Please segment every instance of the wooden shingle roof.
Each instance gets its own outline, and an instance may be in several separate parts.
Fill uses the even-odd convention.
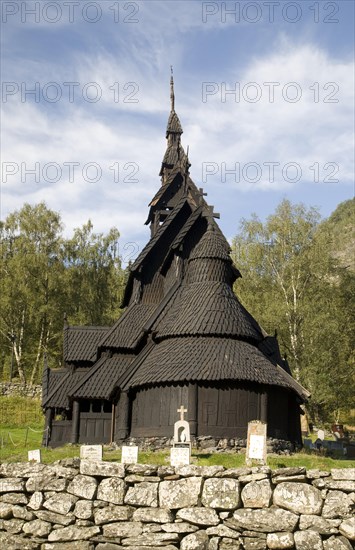
[[[132,303],[127,309],[99,343],[100,348],[129,349],[134,349],[143,335],[144,333],[143,326],[155,310],[156,306],[157,305],[151,304]]]
[[[167,126],[166,133],[167,137],[169,133],[172,134],[182,134],[183,132],[182,126],[178,116],[174,109],[173,111],[172,109],[169,116]]]
[[[166,316],[157,328],[156,340],[171,337],[190,336],[197,335],[226,336],[248,340],[261,341],[263,337],[256,321],[239,302],[228,284],[214,281],[205,281],[182,286],[178,292],[174,302]]]
[[[104,355],[89,370],[81,380],[74,386],[70,390],[69,395],[75,398],[96,399],[109,399],[116,386],[116,382],[125,372],[134,358],[134,355],[116,353],[111,357]]]
[[[171,79],[171,110],[167,127],[168,142],[160,173],[163,183],[151,202],[147,223],[151,223],[152,236],[131,267],[123,302],[127,309],[112,327],[67,327],[64,332],[64,358],[67,363],[81,361],[93,365],[84,370],[70,370],[47,374],[44,382],[46,406],[67,407],[70,399],[111,399],[117,390],[157,384],[196,381],[246,381],[283,387],[296,392],[302,399],[308,393],[293,379],[282,360],[276,340],[266,335],[257,322],[239,301],[233,291],[233,282],[240,274],[231,261],[229,244],[214,219],[217,215],[204,199],[205,193],[195,185],[189,174],[190,162],[180,142],[182,127],[174,107],[173,79]]]
[[[58,371],[53,371],[52,369],[50,377],[54,376],[53,383],[53,389],[48,393],[46,398],[42,402],[42,407],[54,407],[64,409],[68,409],[70,405],[69,402],[69,393],[71,388],[79,382],[81,378],[85,375],[85,371],[79,370],[72,372],[72,369],[65,369]]]
[[[296,391],[299,395],[303,395],[303,388],[289,375],[280,367],[273,365],[255,346],[248,343],[230,338],[200,337],[185,337],[165,340],[154,346],[138,370],[129,382],[130,387],[159,384],[164,378],[164,382],[211,381],[248,381],[263,384],[281,386]],[[167,368],[167,357],[169,357],[169,368]]]
[[[231,263],[230,253],[231,249],[228,242],[223,235],[220,230],[215,230],[213,227],[209,226],[207,230],[198,243],[190,256],[189,261],[196,259],[205,258],[212,258],[221,259]]]
[[[155,235],[151,238],[147,244],[143,249],[131,267],[131,272],[137,271],[141,266],[153,249],[157,244],[164,234],[169,228],[176,218],[185,207],[188,215],[191,211],[188,201],[186,197],[182,197],[176,206],[171,210],[163,224],[159,228]]]
[[[83,361],[94,362],[96,358],[97,346],[104,335],[109,329],[109,327],[97,326],[68,326],[64,328],[63,351],[63,357],[65,362],[70,363],[68,362]]]

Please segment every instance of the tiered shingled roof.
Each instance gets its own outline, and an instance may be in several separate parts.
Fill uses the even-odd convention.
[[[307,395],[303,388],[289,375],[280,367],[275,367],[258,348],[245,342],[228,338],[217,338],[190,337],[165,340],[154,347],[139,369],[131,378],[127,387],[134,387],[159,384],[164,379],[165,383],[220,381],[232,382],[239,381],[257,382],[261,384],[280,386],[295,391],[303,397]],[[169,365],[167,369],[167,356],[169,360]]]
[[[173,83],[171,78],[171,109],[167,129],[167,151],[161,167],[162,185],[151,202],[147,223],[151,223],[152,237],[131,267],[124,299],[125,312],[112,327],[70,327],[65,329],[64,356],[66,363],[93,362],[87,369],[52,372],[46,377],[46,406],[67,406],[71,399],[111,399],[122,390],[159,384],[190,382],[221,382],[230,383],[240,381],[279,386],[297,393],[301,399],[309,395],[291,376],[287,362],[282,361],[276,338],[268,336],[238,300],[233,291],[233,283],[241,275],[231,261],[229,245],[214,219],[217,215],[205,200],[203,191],[197,188],[189,174],[190,164],[180,142],[182,127],[175,110]]]

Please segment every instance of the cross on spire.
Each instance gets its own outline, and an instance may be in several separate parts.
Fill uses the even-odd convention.
[[[188,412],[187,411],[187,408],[186,410],[182,404],[180,407],[180,409],[177,409],[177,412],[180,413],[180,420],[182,421],[186,420],[184,418],[184,413]]]
[[[214,206],[212,205],[208,205],[207,208],[208,212],[207,217],[211,219],[214,218],[220,218],[220,214],[214,212]]]
[[[203,197],[206,196],[208,195],[206,194],[208,193],[204,192],[203,188],[199,188],[199,204],[202,205],[203,203]]]

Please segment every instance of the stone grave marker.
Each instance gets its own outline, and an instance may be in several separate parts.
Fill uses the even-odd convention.
[[[28,451],[28,461],[32,462],[41,463],[41,453],[40,449],[38,449],[34,450]]]
[[[122,464],[136,464],[138,461],[138,446],[122,446],[121,461]]]
[[[176,447],[176,446],[171,448],[170,457],[170,462],[171,466],[176,467],[180,466],[189,465],[190,463],[190,448],[186,446],[187,447]]]
[[[262,464],[266,464],[267,455],[266,448],[266,443],[267,423],[260,421],[252,421],[248,423],[247,447],[246,454],[246,460],[247,466],[251,464],[253,459],[261,462]]]
[[[176,466],[189,465],[190,463],[191,451],[191,447],[190,428],[189,423],[184,419],[184,415],[187,411],[182,404],[176,412],[180,413],[180,419],[174,425],[174,431],[173,446],[171,449],[170,460],[171,466],[178,467]]]
[[[83,459],[91,460],[102,461],[103,455],[103,446],[101,445],[81,445],[80,448],[80,458]]]
[[[190,448],[191,446],[190,431],[190,427],[188,422],[184,418],[184,414],[188,411],[181,405],[180,409],[177,410],[178,413],[180,413],[180,420],[174,423],[174,438],[173,442],[174,446],[179,445],[189,445]]]

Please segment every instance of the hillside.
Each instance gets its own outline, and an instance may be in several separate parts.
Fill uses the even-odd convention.
[[[330,239],[330,245],[333,255],[339,262],[342,267],[346,267],[355,273],[355,198],[340,203],[332,214],[320,224],[318,231],[327,233]]]

